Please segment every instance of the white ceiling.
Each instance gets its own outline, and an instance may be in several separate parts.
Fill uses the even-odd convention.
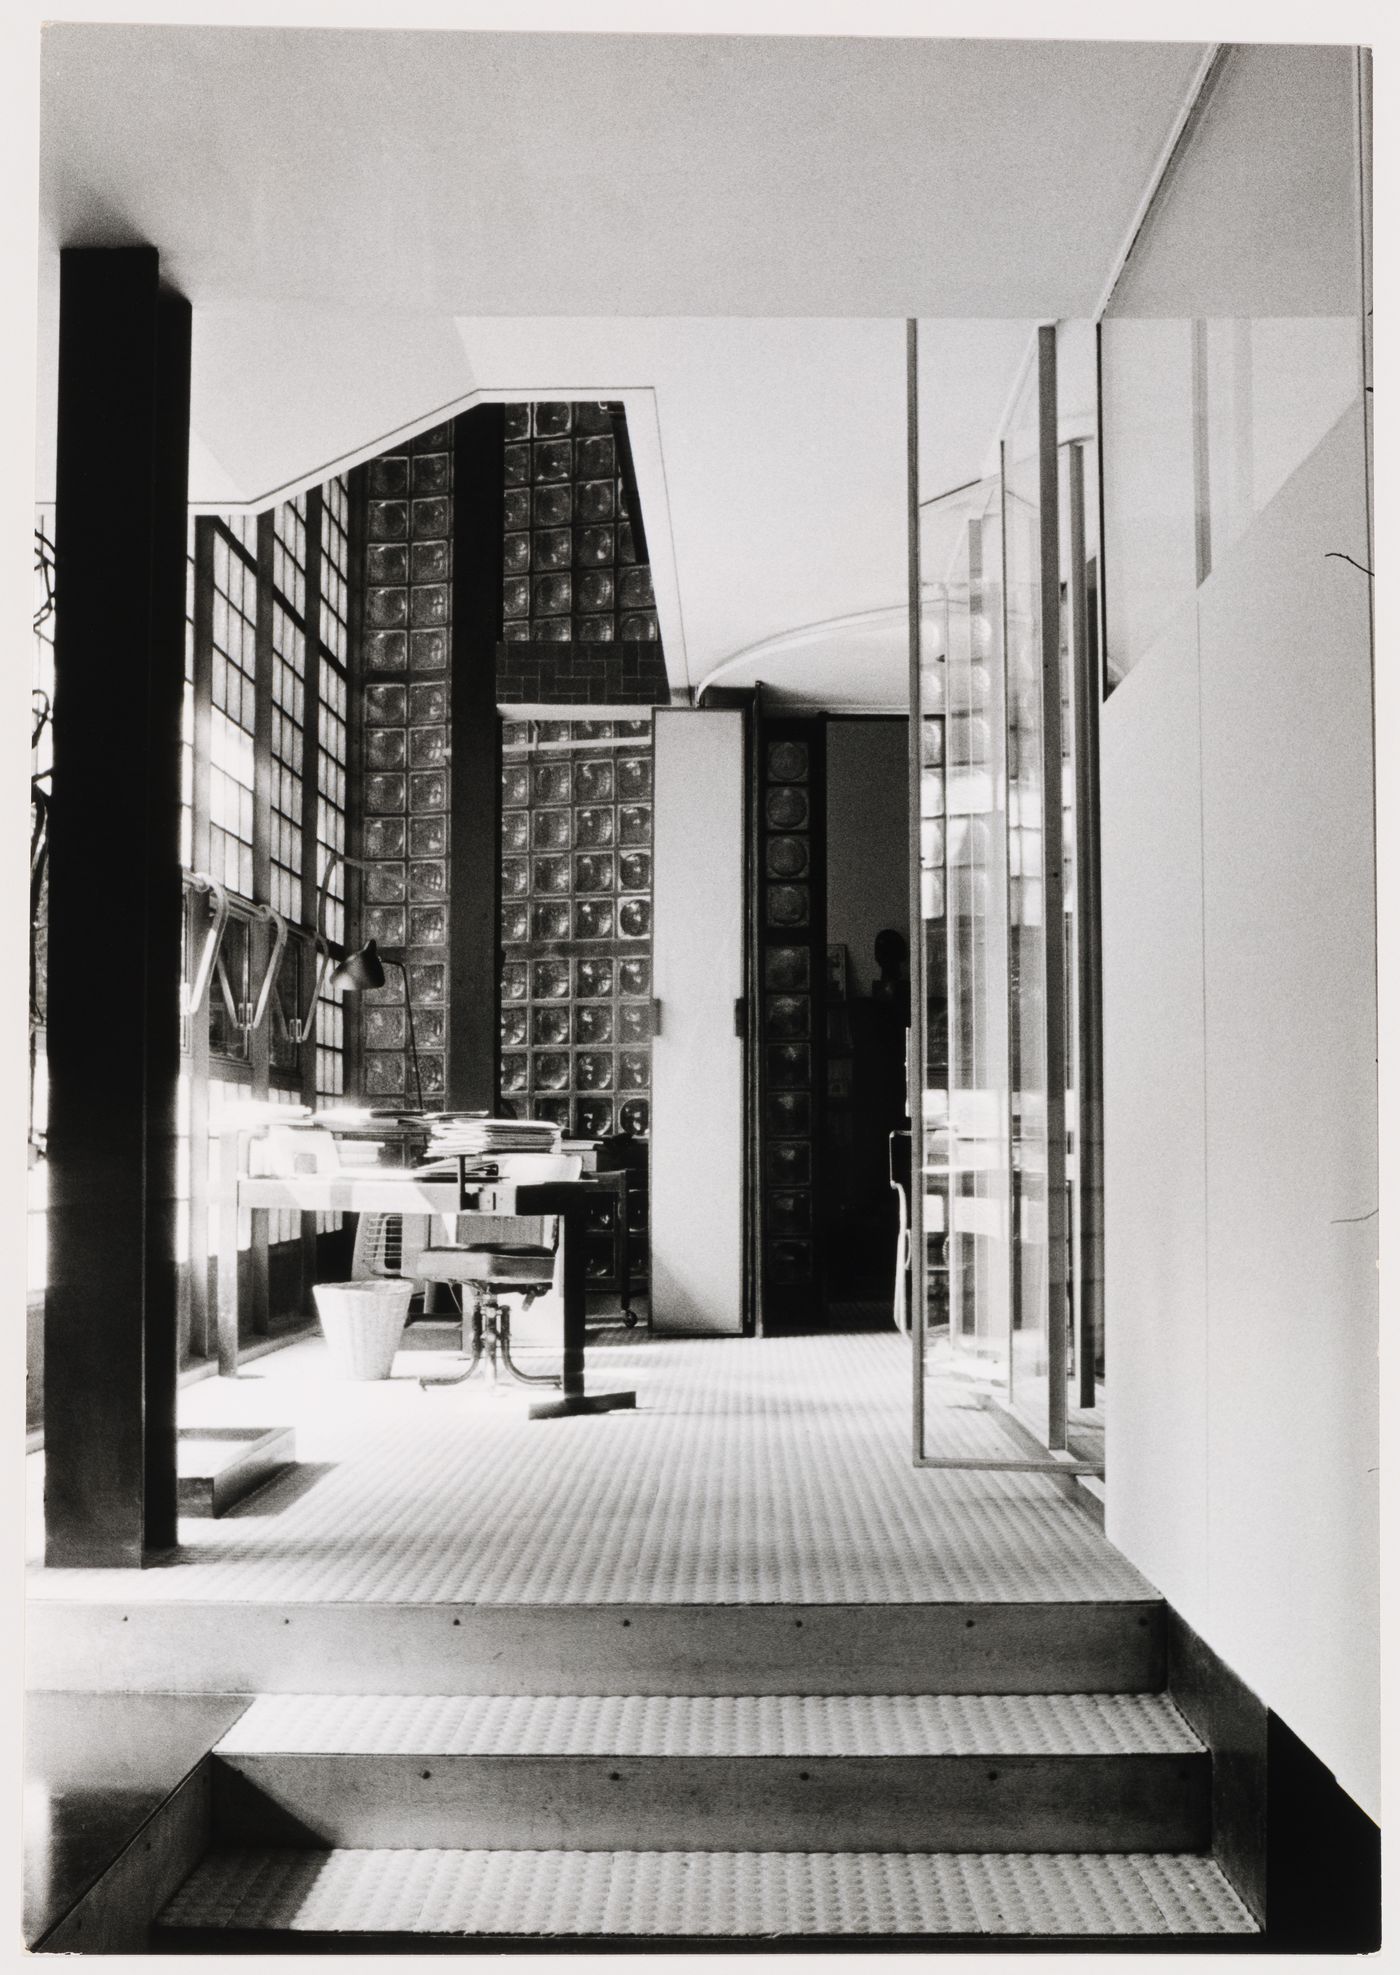
[[[192,496],[202,506],[256,505],[379,448],[389,436],[489,395],[624,395],[634,433],[668,661],[678,685],[759,647],[725,677],[789,678],[800,694],[860,704],[886,657],[874,703],[902,688],[902,630],[871,631],[872,613],[899,612],[904,581],[903,315],[1003,321],[928,320],[922,369],[921,470],[931,491],[980,471],[1034,319],[1089,315],[1198,65],[1196,44],[381,32],[59,25],[45,29],[41,117],[40,498],[51,493],[58,245],[155,243],[166,278],[194,304]],[[808,628],[856,618],[830,636]]]

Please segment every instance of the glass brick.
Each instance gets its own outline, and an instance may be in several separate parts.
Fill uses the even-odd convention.
[[[447,668],[448,654],[447,635],[443,629],[418,629],[409,633],[411,666],[414,671],[443,671]]]
[[[408,736],[410,764],[417,769],[444,765],[446,758],[446,728],[439,726],[424,726],[411,729]]]
[[[408,719],[411,724],[436,724],[445,722],[448,717],[448,692],[445,684],[434,682],[430,683],[415,683],[408,690]]]
[[[449,592],[445,584],[421,584],[413,587],[410,593],[410,615],[412,624],[419,628],[445,624],[448,617]]]
[[[812,1077],[811,1047],[809,1043],[786,1043],[769,1047],[767,1054],[767,1073],[770,1090],[802,1088],[810,1085]]]
[[[574,617],[572,631],[574,640],[579,643],[593,645],[616,642],[616,619],[610,614],[595,614]]]
[[[617,798],[621,801],[632,801],[650,798],[652,787],[652,763],[649,755],[619,757],[616,763]]]
[[[585,400],[574,403],[574,431],[576,436],[585,436],[602,433],[611,433],[613,428],[611,413],[607,403]]]
[[[392,628],[405,624],[407,620],[407,590],[400,588],[377,588],[366,591],[366,622],[372,629]]]
[[[604,939],[613,937],[614,921],[613,902],[609,899],[584,899],[576,901],[574,908],[574,937],[581,939]]]
[[[766,873],[770,878],[791,879],[807,876],[810,863],[809,840],[805,834],[780,834],[769,837],[765,850]]]
[[[445,1089],[445,1061],[443,1056],[420,1047],[419,1058],[419,1080],[425,1100],[441,1096]]]
[[[364,1059],[366,1094],[370,1096],[397,1096],[405,1090],[405,1061],[402,1052],[366,1051]]]
[[[403,727],[377,727],[367,729],[364,739],[366,767],[372,770],[401,769],[406,763],[406,733]]]
[[[605,1002],[583,1001],[575,1006],[573,1013],[573,1038],[576,1043],[591,1046],[610,1044],[613,1039],[614,1027],[612,1006]]]
[[[567,481],[572,478],[572,445],[567,439],[536,440],[532,446],[531,479],[536,484]]]
[[[447,886],[446,862],[442,860],[420,859],[411,861],[408,871],[409,899],[417,901],[439,901],[445,898]]]
[[[652,870],[650,853],[633,850],[623,854],[619,861],[619,881],[623,890],[648,890],[651,884]]]
[[[409,854],[416,858],[444,857],[448,847],[448,828],[446,815],[425,815],[409,818],[408,841]]]
[[[367,533],[370,541],[389,541],[406,539],[408,531],[408,507],[406,502],[399,500],[372,500],[368,502]]]
[[[503,1053],[501,1060],[501,1089],[503,1095],[516,1095],[522,1093],[528,1088],[529,1074],[529,1060],[526,1054]]]
[[[521,763],[506,763],[502,770],[502,801],[504,806],[519,807],[529,803],[531,796],[531,780],[529,768]]]
[[[576,813],[575,839],[580,848],[601,848],[611,844],[614,836],[614,811],[610,808],[581,808]]]
[[[622,1004],[618,1010],[618,1038],[622,1043],[636,1045],[651,1041],[650,1010],[648,1006]]]
[[[618,810],[618,840],[624,845],[650,846],[652,813],[648,806],[626,805]]]
[[[610,721],[588,720],[580,720],[573,723],[573,735],[578,742],[597,742],[610,741],[614,736],[614,723]]]
[[[635,563],[636,557],[634,533],[631,522],[623,521],[618,524],[617,537],[617,560],[619,564],[628,565]]]
[[[606,525],[576,528],[573,537],[574,562],[581,567],[611,567],[615,557],[615,532],[613,527]]]
[[[412,485],[414,494],[418,496],[445,494],[450,486],[450,456],[446,451],[429,453],[416,452],[412,467]]]
[[[766,1250],[769,1270],[774,1281],[783,1284],[795,1284],[807,1282],[811,1277],[812,1267],[810,1243],[794,1239],[778,1239],[766,1244]]]
[[[366,725],[401,725],[405,720],[407,708],[407,697],[404,685],[371,683],[365,688],[364,703]]]
[[[411,773],[409,777],[409,808],[416,813],[445,809],[447,804],[447,777],[443,770],[430,770]]]
[[[405,670],[407,662],[407,642],[405,633],[401,630],[368,632],[365,641],[366,665],[369,670],[395,672]]]
[[[520,1048],[527,1042],[528,1016],[526,1008],[522,1005],[502,1008],[500,1023],[500,1042],[503,1049]]]
[[[404,774],[382,773],[367,776],[365,783],[365,808],[368,813],[393,813],[404,810],[406,793]]]
[[[517,441],[529,438],[531,427],[531,407],[527,404],[508,404],[503,407],[505,437],[507,441]]]
[[[450,530],[450,514],[448,502],[442,498],[414,499],[412,503],[412,530],[415,541],[446,538]]]
[[[767,751],[767,774],[770,781],[784,783],[807,782],[809,773],[809,756],[806,744],[788,740],[769,743]]]
[[[623,1050],[617,1056],[617,1071],[620,1087],[630,1090],[645,1089],[650,1085],[650,1052],[646,1050]]]
[[[381,946],[401,947],[405,942],[406,919],[405,909],[398,904],[368,907],[364,914],[364,929],[366,939],[375,939]]]
[[[533,524],[536,528],[566,526],[572,521],[574,512],[573,485],[564,483],[536,487],[532,493]]]
[[[602,1138],[612,1135],[614,1128],[614,1108],[610,1099],[597,1097],[590,1097],[576,1101],[574,1109],[575,1115],[575,1135],[584,1138]]]
[[[531,1113],[534,1118],[556,1124],[562,1129],[567,1129],[570,1106],[570,1100],[566,1097],[539,1096],[531,1100]]]
[[[614,763],[610,760],[581,760],[574,765],[574,797],[579,804],[595,804],[610,803],[614,800],[615,790]]]
[[[401,1008],[367,1006],[364,1015],[364,1036],[366,1049],[403,1049],[407,1039],[406,1012]]]
[[[452,428],[450,422],[444,422],[418,434],[413,441],[413,448],[416,452],[425,453],[441,452],[450,449],[452,441]]]
[[[532,868],[532,887],[537,895],[567,895],[570,888],[570,867],[568,857],[559,855],[542,855],[534,857]]]
[[[769,1183],[784,1186],[808,1186],[811,1179],[811,1146],[803,1140],[780,1140],[769,1144],[766,1156],[766,1172]]]
[[[614,861],[611,855],[606,853],[581,853],[574,856],[574,888],[577,893],[595,893],[610,892],[615,889],[616,878]]]
[[[622,641],[633,643],[659,643],[659,631],[656,617],[653,612],[632,612],[621,618],[620,633]]]
[[[406,868],[403,860],[384,860],[372,862],[364,874],[365,898],[373,903],[400,903],[406,898]]]
[[[649,1101],[641,1098],[632,1098],[624,1102],[620,1107],[618,1115],[619,1127],[624,1134],[631,1136],[645,1136],[649,1133],[650,1113]]]
[[[579,522],[587,526],[614,520],[616,509],[615,485],[611,479],[601,480],[595,479],[581,482],[576,489],[575,508]]]
[[[619,602],[624,609],[635,610],[653,608],[655,601],[650,570],[645,564],[623,570],[619,585]]]
[[[534,1091],[553,1092],[567,1090],[570,1080],[570,1059],[568,1053],[551,1051],[532,1051],[531,1066],[531,1086]]]
[[[530,925],[528,907],[525,903],[503,902],[501,917],[501,939],[507,943],[525,942],[530,936]]]
[[[609,433],[581,438],[575,444],[575,478],[584,482],[611,478],[617,471],[613,438]]]
[[[450,572],[450,551],[447,541],[414,541],[411,557],[411,579],[414,584],[429,584],[444,583],[448,580]]]
[[[507,531],[528,529],[531,519],[531,494],[527,488],[508,488],[504,495],[503,508],[504,527]]]
[[[545,1003],[535,1006],[531,1016],[531,1037],[535,1044],[556,1048],[568,1044],[570,1024],[568,1004],[555,1004]]]
[[[542,720],[537,723],[537,739],[543,744],[567,743],[572,737],[572,723],[567,720]]]
[[[541,761],[534,764],[531,778],[534,803],[545,805],[556,805],[569,802],[571,792],[571,772],[567,761]]]
[[[806,946],[770,946],[765,953],[765,986],[771,991],[792,992],[811,988],[810,951]]]
[[[401,544],[371,544],[366,550],[366,580],[371,585],[381,586],[404,585],[408,579],[408,554],[406,546]]]
[[[567,569],[571,562],[572,536],[567,528],[535,530],[532,540],[532,562],[535,570],[546,572]]]
[[[504,478],[507,489],[526,486],[530,478],[530,450],[527,444],[507,444],[504,449]]]
[[[618,988],[621,995],[633,998],[651,998],[651,962],[644,957],[636,956],[621,960],[618,969]]]
[[[388,858],[401,857],[404,851],[405,827],[403,818],[379,816],[365,819],[363,835],[364,854],[370,858]]]
[[[527,531],[506,533],[504,544],[503,569],[506,576],[517,575],[529,571],[531,563],[531,537]]]
[[[616,1065],[612,1051],[580,1051],[575,1058],[575,1082],[578,1089],[585,1092],[610,1090],[614,1087]]]
[[[577,993],[581,999],[608,998],[613,993],[614,967],[611,958],[580,958],[576,963]]]
[[[554,942],[566,940],[569,936],[570,922],[568,901],[537,902],[532,905],[530,913],[530,937],[538,941]]]
[[[534,809],[531,817],[534,845],[536,849],[552,851],[565,850],[570,846],[571,826],[571,811],[566,808]]]
[[[409,481],[409,463],[407,457],[399,455],[386,455],[373,460],[370,469],[370,493],[377,497],[388,497],[401,496],[407,493]]]
[[[811,1095],[807,1090],[775,1089],[769,1091],[766,1108],[768,1128],[775,1137],[811,1137]]]
[[[535,962],[532,971],[533,994],[537,1000],[567,998],[569,992],[569,969],[567,961],[552,959],[542,959]]]
[[[614,580],[610,570],[600,569],[587,569],[580,572],[575,581],[574,590],[576,609],[587,612],[611,610],[614,600]]]
[[[501,989],[502,997],[507,1000],[524,1000],[528,992],[528,967],[524,961],[508,961],[503,963],[501,975]]]
[[[542,643],[570,643],[572,636],[572,619],[568,616],[559,616],[546,618],[535,618],[532,623],[532,641]]]
[[[807,828],[810,811],[809,798],[805,789],[791,786],[783,786],[767,791],[765,808],[769,828],[786,831]]]
[[[533,577],[531,584],[531,614],[537,618],[547,618],[567,615],[571,608],[572,594],[572,578],[564,572]]]
[[[811,998],[808,994],[796,995],[773,995],[768,997],[764,1013],[765,1032],[775,1038],[804,1038],[810,1035]]]
[[[501,876],[502,896],[508,898],[522,898],[528,896],[529,886],[529,866],[526,858],[508,857],[501,860]]]
[[[573,407],[569,402],[549,401],[534,404],[532,408],[533,418],[533,433],[537,438],[556,437],[570,433],[573,421]]]
[[[415,1009],[421,1004],[440,1004],[446,1001],[446,964],[438,961],[413,962],[408,965],[408,978]]]

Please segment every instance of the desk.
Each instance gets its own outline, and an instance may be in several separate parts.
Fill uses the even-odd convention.
[[[221,1189],[217,1289],[217,1338],[220,1375],[234,1375],[238,1362],[238,1215],[243,1207],[255,1216],[277,1210],[302,1212],[387,1212],[449,1217],[558,1217],[560,1224],[563,1300],[563,1376],[560,1397],[532,1405],[531,1417],[554,1417],[634,1406],[635,1392],[587,1395],[584,1380],[586,1293],[584,1226],[589,1203],[598,1190],[591,1178],[528,1184],[443,1178],[419,1179],[410,1174],[378,1169],[263,1177],[242,1171],[241,1147],[226,1144],[220,1170],[238,1175],[235,1184]]]

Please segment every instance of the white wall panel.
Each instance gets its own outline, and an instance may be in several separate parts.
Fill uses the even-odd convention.
[[[1373,1726],[1378,1699],[1377,1552],[1376,1211],[1375,936],[1367,578],[1325,552],[1336,547],[1365,560],[1360,409],[1355,409],[1295,476],[1200,593],[1206,975],[1210,1474],[1211,1642],[1325,1760],[1373,1815],[1379,1814]]]
[[[743,993],[744,859],[744,717],[737,711],[698,712],[664,709],[655,714],[654,904],[653,977],[662,1023],[653,1044],[651,1180],[651,1312],[657,1329],[736,1333],[742,1326],[743,1189],[743,1044],[735,1029],[735,1002]]]
[[[1207,1525],[1209,1385],[1207,1371],[1205,1109],[1198,692],[1195,604],[1184,609],[1104,707],[1101,733],[1107,1335],[1108,1534],[1193,1624],[1204,1626],[1208,1611]]]

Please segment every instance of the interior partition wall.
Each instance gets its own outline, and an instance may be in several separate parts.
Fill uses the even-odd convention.
[[[1083,1366],[1083,1339],[1094,1331],[1097,1228],[1080,1207],[1075,1095],[1081,1037],[1097,1020],[1097,994],[1078,988],[1084,952],[1074,930],[1075,873],[1093,890],[1092,799],[1076,805],[1075,672],[1098,652],[1082,621],[1088,581],[1082,457],[1061,446],[1055,326],[1039,330],[1002,433],[998,471],[962,498],[953,563],[928,582],[921,565],[927,528],[918,499],[916,443],[910,443],[911,939],[911,1221],[916,1345],[915,1457],[921,1464],[1101,1471],[1103,1441],[1093,1428],[1098,1387]],[[967,1406],[995,1411],[1008,1431],[1001,1450],[966,1438]],[[917,433],[916,377],[911,363],[911,431]],[[945,512],[936,537],[949,539]]]

